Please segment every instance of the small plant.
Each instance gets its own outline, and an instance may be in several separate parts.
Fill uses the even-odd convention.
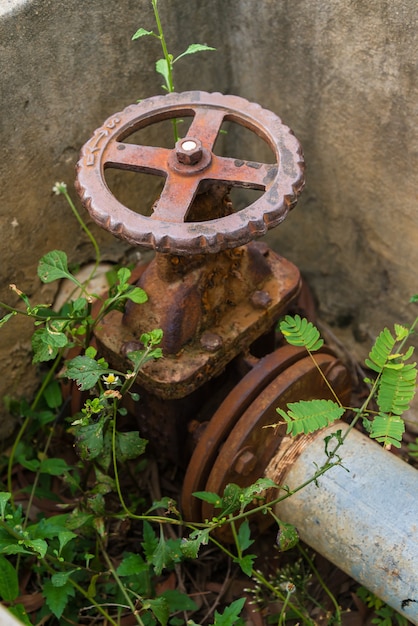
[[[415,362],[410,362],[414,351],[412,346],[405,349],[406,342],[413,332],[418,322],[418,316],[409,329],[396,323],[392,332],[386,327],[377,338],[365,363],[366,367],[376,374],[374,379],[368,378],[364,381],[369,387],[369,394],[360,408],[350,408],[356,414],[349,429],[342,438],[342,443],[350,431],[360,419],[369,435],[388,448],[392,446],[400,447],[405,426],[401,415],[408,409],[416,391],[417,368]],[[308,434],[326,426],[343,416],[345,409],[329,384],[326,380],[335,400],[317,400],[301,401],[289,404],[287,412],[280,408],[276,410],[287,424],[287,434],[297,435],[302,432]],[[297,346],[304,346],[315,363],[313,353],[324,344],[313,324],[297,316],[293,317],[287,316],[280,324],[280,329],[288,343]],[[377,410],[371,407],[372,400],[376,402]],[[410,302],[416,302],[415,296]]]
[[[169,53],[163,29],[162,28],[158,7],[158,0],[151,0],[157,27],[157,33],[143,28],[139,28],[132,37],[132,41],[149,36],[156,38],[160,42],[164,58],[157,60],[155,67],[156,71],[164,80],[162,87],[166,92],[171,93],[175,91],[173,75],[174,65],[182,58],[203,51],[213,51],[216,49],[205,44],[190,44],[185,51],[176,57]],[[175,141],[179,140],[178,125],[178,120],[172,120]]]
[[[391,626],[396,623],[399,626],[407,626],[408,620],[399,614],[393,609],[364,587],[361,586],[357,589],[356,594],[366,605],[370,609],[373,611],[374,615],[371,620],[371,623],[380,626]]]

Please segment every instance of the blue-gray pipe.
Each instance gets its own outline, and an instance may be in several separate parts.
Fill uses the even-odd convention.
[[[339,450],[343,466],[334,467],[320,477],[316,484],[312,483],[279,504],[275,512],[282,521],[295,525],[302,540],[415,624],[418,624],[418,471],[354,429]],[[309,479],[326,460],[324,438],[335,430],[348,428],[345,424],[338,424],[323,430],[312,437],[302,438],[288,447],[286,451],[280,450],[268,468],[267,475],[278,483],[294,489]]]

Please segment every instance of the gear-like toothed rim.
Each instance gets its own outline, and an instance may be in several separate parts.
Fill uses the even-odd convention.
[[[160,252],[179,254],[212,253],[242,245],[255,238],[263,235],[270,229],[281,223],[295,204],[304,186],[304,161],[301,146],[291,130],[274,113],[240,97],[199,91],[193,91],[152,97],[141,102],[130,106],[108,118],[104,123],[83,146],[77,166],[76,187],[82,202],[96,223],[129,243],[153,248]],[[257,133],[273,149],[278,167],[277,174],[259,199],[236,213],[204,222],[172,222],[156,220],[136,213],[120,203],[110,191],[105,181],[102,157],[105,147],[115,139],[122,140],[137,130],[157,121],[172,118],[200,106],[226,110],[224,117]]]

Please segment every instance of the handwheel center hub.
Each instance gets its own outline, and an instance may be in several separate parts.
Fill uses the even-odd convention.
[[[168,161],[169,168],[177,173],[188,175],[196,174],[206,169],[211,164],[212,158],[211,152],[203,147],[199,139],[195,138],[187,137],[177,141],[174,151],[170,155]]]

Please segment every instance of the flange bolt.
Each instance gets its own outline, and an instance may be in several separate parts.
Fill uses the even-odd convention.
[[[247,448],[239,453],[233,465],[235,472],[243,476],[248,476],[254,469],[257,463],[257,458],[253,451]]]

